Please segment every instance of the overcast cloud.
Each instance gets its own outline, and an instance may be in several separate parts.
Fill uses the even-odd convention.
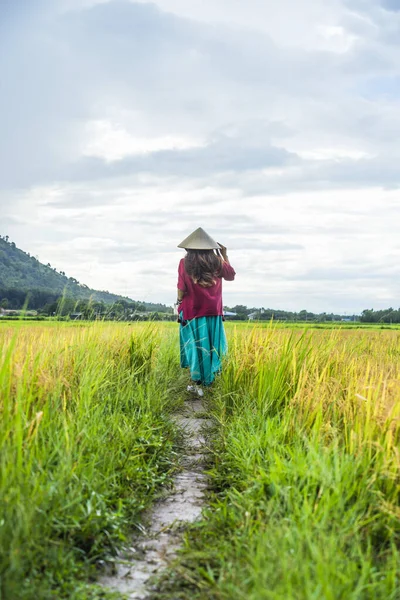
[[[400,5],[398,0],[258,0],[157,0],[153,2],[121,0],[2,0],[0,10],[0,234],[7,234],[22,248],[91,286],[149,301],[174,302],[177,263],[182,253],[175,246],[199,225],[227,246],[238,274],[235,283],[225,285],[225,304],[347,312],[400,304],[400,238],[398,234],[400,211]]]

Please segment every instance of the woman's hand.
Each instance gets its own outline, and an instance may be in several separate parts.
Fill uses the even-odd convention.
[[[225,246],[218,242],[220,248],[218,251],[219,256],[225,261],[228,262],[227,248]]]

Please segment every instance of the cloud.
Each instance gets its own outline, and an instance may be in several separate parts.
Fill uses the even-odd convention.
[[[0,103],[2,114],[17,113],[18,118],[5,121],[4,160],[0,164],[2,185],[21,186],[60,180],[93,180],[145,172],[156,176],[203,177],[218,173],[258,170],[278,165],[283,166],[280,179],[285,182],[287,169],[295,162],[299,163],[311,188],[320,167],[312,160],[301,160],[297,154],[328,138],[330,146],[341,139],[344,146],[354,145],[353,153],[377,151],[377,144],[398,139],[400,120],[396,106],[387,105],[386,110],[347,91],[346,87],[357,81],[362,85],[385,72],[393,76],[392,58],[382,45],[370,52],[364,33],[350,21],[345,28],[340,23],[355,12],[340,11],[340,2],[324,15],[325,28],[355,29],[358,43],[342,55],[316,47],[313,52],[299,40],[294,49],[284,36],[277,39],[272,23],[280,23],[285,12],[253,0],[256,17],[249,24],[263,23],[262,31],[255,34],[247,29],[228,29],[233,20],[237,27],[249,11],[235,8],[232,16],[223,19],[225,2],[206,3],[200,11],[183,2],[160,2],[158,6],[117,0],[88,6],[61,14],[50,9],[50,3],[40,2],[41,10],[31,14],[34,26],[27,31],[14,27],[14,44],[21,48],[3,65],[10,93]],[[323,25],[305,19],[305,15],[322,17],[322,3],[303,2],[300,8],[291,5],[298,18],[296,31],[320,30]],[[30,57],[29,71],[21,81],[13,76],[15,71],[25,68],[26,54]],[[326,183],[340,185],[340,173],[335,171]],[[217,18],[223,22],[216,26],[212,21]]]
[[[71,172],[70,179],[75,180],[100,179],[104,177],[120,177],[125,175],[146,173],[162,177],[174,176],[192,178],[201,178],[220,173],[232,172],[236,173],[254,170],[266,169],[292,163],[299,162],[298,158],[293,154],[281,148],[271,146],[267,141],[262,144],[249,144],[246,139],[232,138],[221,136],[202,147],[198,148],[179,150],[165,150],[137,155],[110,163],[100,159],[82,159]]]

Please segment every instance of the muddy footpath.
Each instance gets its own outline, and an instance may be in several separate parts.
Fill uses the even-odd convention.
[[[205,442],[203,434],[211,422],[201,417],[205,414],[201,399],[186,400],[183,412],[178,414],[174,418],[185,434],[185,446],[181,460],[181,469],[173,479],[171,487],[162,498],[158,499],[143,516],[140,533],[131,538],[129,547],[125,548],[117,558],[109,573],[102,577],[99,582],[103,587],[126,594],[128,600],[146,600],[152,589],[153,577],[160,575],[174,557],[180,545],[182,527],[199,519],[205,502],[205,492],[208,484],[204,473],[205,465],[204,446]]]

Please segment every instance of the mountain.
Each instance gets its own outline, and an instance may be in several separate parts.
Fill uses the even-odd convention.
[[[63,295],[74,300],[92,299],[94,301],[110,304],[118,302],[137,304],[129,298],[105,291],[94,290],[85,285],[80,283],[73,277],[68,277],[63,271],[59,272],[49,264],[45,266],[36,258],[16,247],[15,242],[10,242],[8,236],[0,237],[0,302],[11,308],[21,308],[24,304],[29,292],[29,308],[39,308],[45,304],[53,302]]]

